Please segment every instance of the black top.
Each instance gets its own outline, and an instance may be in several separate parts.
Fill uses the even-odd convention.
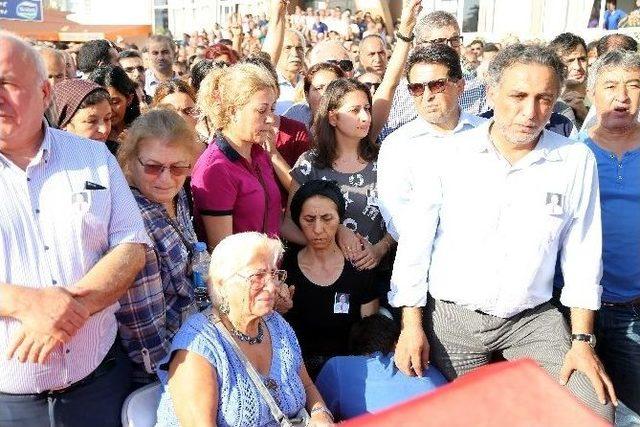
[[[293,298],[293,307],[285,316],[295,331],[299,341],[305,361],[309,356],[324,356],[329,357],[348,354],[348,338],[351,327],[354,323],[360,320],[360,306],[378,298],[373,283],[373,275],[371,271],[358,271],[346,259],[342,273],[336,281],[330,286],[319,286],[310,281],[300,270],[298,262],[298,250],[287,251],[283,263],[283,267],[288,273],[287,284],[296,286]]]

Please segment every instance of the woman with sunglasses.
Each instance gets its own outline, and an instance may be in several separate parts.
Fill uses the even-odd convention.
[[[282,413],[289,418],[295,417],[305,407],[311,417],[311,425],[321,427],[334,425],[332,417],[306,370],[295,334],[289,325],[274,309],[275,295],[286,279],[286,272],[276,268],[284,250],[281,242],[256,232],[247,232],[226,237],[213,250],[210,268],[209,289],[214,308],[209,312],[198,313],[189,318],[174,338],[169,354],[160,365],[158,375],[163,385],[157,419],[157,426],[273,426],[278,425],[266,401],[249,375],[245,363],[250,364]]]
[[[184,183],[194,161],[197,150],[193,130],[176,112],[166,109],[156,109],[148,112],[137,119],[130,128],[126,139],[122,142],[118,151],[118,159],[141,211],[146,229],[153,242],[153,247],[147,250],[145,266],[120,301],[121,307],[117,315],[122,342],[133,363],[133,376],[134,388],[156,380],[155,373],[159,362],[168,352],[171,339],[187,316],[195,312],[193,285],[190,272],[190,257],[197,239],[191,223]]]

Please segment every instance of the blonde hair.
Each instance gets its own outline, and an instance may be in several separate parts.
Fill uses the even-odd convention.
[[[276,94],[279,88],[269,72],[254,64],[242,63],[227,68],[211,70],[201,84],[198,94],[197,105],[204,116],[212,123],[212,127],[217,130],[225,129],[230,122],[233,114],[240,108],[246,105],[254,94],[265,89],[272,89]]]
[[[156,108],[150,110],[136,119],[127,131],[127,135],[124,141],[120,143],[117,152],[118,161],[127,179],[131,182],[131,162],[134,161],[140,152],[139,148],[142,141],[147,139],[156,138],[162,140],[166,140],[168,145],[184,148],[189,152],[193,162],[198,152],[197,141],[196,134],[179,114],[173,110],[168,108]]]
[[[258,232],[244,232],[227,236],[216,246],[211,255],[211,260],[209,272],[210,285],[210,293],[214,305],[218,307],[224,296],[223,282],[257,259],[266,259],[274,269],[282,257],[284,248],[280,240]]]

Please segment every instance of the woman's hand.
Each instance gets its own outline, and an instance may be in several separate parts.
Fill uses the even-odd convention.
[[[274,308],[278,313],[282,314],[286,314],[293,306],[293,297],[295,290],[295,286],[292,285],[288,286],[285,283],[280,286],[276,287]]]
[[[362,251],[360,240],[354,232],[343,225],[339,225],[336,235],[336,242],[343,253],[346,259],[352,262],[354,257]]]
[[[323,412],[316,412],[311,418],[310,426],[315,427],[330,427],[335,425],[335,423],[331,419],[328,414],[327,414]]]
[[[375,268],[386,253],[386,246],[382,241],[373,246],[372,244],[359,234],[355,234],[358,238],[362,250],[352,258],[352,264],[359,270],[369,270]]]

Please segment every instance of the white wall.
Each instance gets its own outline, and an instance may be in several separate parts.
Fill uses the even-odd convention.
[[[67,17],[71,20],[86,25],[152,25],[152,0],[84,0],[84,7],[79,8],[78,13],[73,13]]]

